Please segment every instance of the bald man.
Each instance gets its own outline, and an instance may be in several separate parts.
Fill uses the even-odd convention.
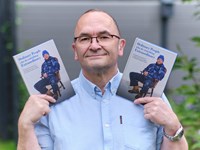
[[[50,150],[125,150],[131,149],[136,150],[138,149],[143,150],[173,150],[187,150],[187,143],[184,137],[182,127],[176,115],[171,109],[165,96],[161,98],[156,97],[146,98],[140,98],[134,101],[134,103],[116,95],[116,92],[122,76],[118,69],[118,57],[122,56],[126,42],[125,39],[121,38],[120,32],[116,22],[109,14],[101,10],[93,9],[86,12],[80,17],[76,25],[74,35],[74,41],[72,45],[74,52],[74,59],[80,63],[82,69],[78,78],[71,82],[76,93],[76,95],[61,103],[49,107],[49,103],[55,102],[55,100],[47,95],[31,95],[23,110],[19,119],[19,135],[18,150],[31,149],[37,150],[41,149]],[[146,105],[140,105],[144,103]]]

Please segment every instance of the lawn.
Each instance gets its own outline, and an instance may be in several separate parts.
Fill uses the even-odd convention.
[[[6,141],[0,140],[0,150],[16,150],[16,146],[14,141]]]

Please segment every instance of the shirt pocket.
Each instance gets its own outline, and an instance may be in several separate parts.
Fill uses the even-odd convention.
[[[123,124],[123,130],[124,144],[124,150],[140,150],[139,147],[135,141],[136,136],[137,137],[135,134],[134,135],[132,131],[136,130],[136,128],[134,129],[135,128],[130,125],[127,125]]]
[[[132,125],[127,125],[123,124],[123,128],[124,144],[125,150],[145,150],[149,149],[154,150],[156,146],[156,133],[157,131],[155,127],[140,127]]]
[[[140,150],[138,148],[128,145],[124,145],[124,150]]]

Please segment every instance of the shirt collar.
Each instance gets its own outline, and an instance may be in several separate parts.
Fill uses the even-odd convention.
[[[100,92],[100,88],[96,85],[92,83],[92,82],[85,78],[82,72],[82,70],[79,75],[80,82],[84,89],[88,94],[95,98],[95,97],[98,91],[99,92]],[[113,96],[115,93],[116,95],[116,92],[122,77],[122,73],[118,72],[120,71],[118,70],[116,75],[114,76],[113,77],[106,85],[105,88],[111,92]]]

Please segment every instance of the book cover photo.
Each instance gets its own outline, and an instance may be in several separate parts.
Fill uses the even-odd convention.
[[[161,97],[161,94],[162,95],[168,79],[171,72],[177,56],[177,53],[174,52],[161,47],[146,41],[139,38],[136,38],[131,51],[124,69],[122,79],[119,86],[116,94],[127,99],[133,101],[138,98],[147,96],[152,97],[152,96]]]
[[[63,63],[56,47],[54,40],[50,40],[41,44],[29,49],[22,52],[18,54],[13,56],[15,62],[28,90],[29,94],[40,94],[38,93],[50,95],[55,99],[56,99],[56,103],[58,103],[64,100],[68,99],[74,95],[75,95],[75,93],[68,75],[67,71],[66,71]]]

